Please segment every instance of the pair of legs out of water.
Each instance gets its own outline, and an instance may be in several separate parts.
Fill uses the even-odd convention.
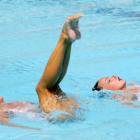
[[[74,15],[67,18],[62,30],[60,37],[55,49],[54,50],[50,57],[43,74],[41,78],[36,87],[36,89],[39,99],[41,109],[45,112],[48,113],[54,110],[61,110],[66,112],[73,113],[71,106],[74,108],[78,108],[78,104],[73,100],[64,96],[63,101],[58,98],[58,96],[62,95],[62,91],[59,86],[59,84],[63,79],[67,71],[68,66],[70,57],[72,43],[77,39],[79,39],[81,36],[78,26],[78,21],[83,15],[79,13]],[[37,129],[35,128],[31,128],[24,126],[17,125],[10,122],[9,121],[9,114],[3,111],[5,110],[12,109],[18,107],[22,108],[26,107],[26,104],[20,102],[16,102],[7,104],[3,103],[4,102],[2,97],[0,95],[0,122],[5,125],[16,127],[32,129]],[[64,118],[64,119],[68,117],[63,115],[60,119],[60,120]]]
[[[77,14],[76,14],[67,18],[62,30],[60,37],[55,49],[54,50],[50,57],[46,66],[43,74],[41,78],[36,87],[36,89],[39,99],[41,109],[45,112],[48,113],[54,110],[60,110],[68,112],[70,112],[72,111],[70,107],[68,106],[72,105],[74,109],[78,107],[77,103],[73,100],[71,99],[65,98],[65,102],[63,102],[57,98],[62,90],[60,89],[59,84],[61,82],[65,75],[66,74],[69,63],[71,50],[72,44],[73,42],[81,37],[80,31],[78,27],[78,23],[79,19],[80,18],[84,15],[80,13],[79,13]]]

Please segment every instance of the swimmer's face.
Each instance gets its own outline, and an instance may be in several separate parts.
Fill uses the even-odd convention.
[[[103,88],[101,89],[114,90],[123,90],[126,86],[126,81],[116,76],[111,76],[113,77],[107,77],[101,78],[98,82],[98,87]]]

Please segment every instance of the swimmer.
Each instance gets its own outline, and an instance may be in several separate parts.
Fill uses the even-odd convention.
[[[35,108],[33,104],[28,102],[17,102],[5,103],[3,98],[4,97],[0,96],[0,123],[4,125],[15,127],[27,129],[31,129],[40,130],[39,128],[33,128],[25,126],[23,126],[9,122],[9,118],[11,114],[12,115],[14,113],[21,113],[19,112],[24,113],[26,111],[28,111],[30,109],[31,112],[37,112],[37,110],[35,110]]]
[[[40,107],[45,113],[49,113],[52,111],[56,110],[60,110],[73,114],[73,110],[77,109],[78,108],[78,104],[77,103],[74,99],[70,98],[69,99],[61,89],[59,85],[60,83],[63,79],[67,71],[68,66],[70,57],[71,49],[73,42],[77,41],[76,40],[81,38],[81,35],[78,24],[79,20],[83,15],[84,14],[79,13],[72,16],[70,16],[67,18],[62,30],[59,40],[54,50],[49,59],[43,74],[36,87],[36,91],[38,95],[39,99]]]
[[[72,118],[74,113],[73,110],[79,107],[77,103],[74,99],[66,97],[65,93],[63,92],[59,86],[60,83],[63,79],[67,71],[68,66],[69,62],[72,44],[72,43],[81,38],[81,34],[78,25],[79,19],[84,15],[80,13],[74,15],[67,18],[62,30],[60,37],[55,49],[50,57],[45,69],[45,70],[41,78],[36,87],[36,91],[38,95],[41,110],[45,112],[45,113],[49,113],[52,111],[57,110],[61,110],[70,113],[65,115],[63,114],[59,116],[55,119],[50,119],[50,122],[54,120],[59,121],[64,120],[71,117]],[[25,126],[18,125],[10,122],[9,123],[10,111],[13,113],[20,111],[18,112],[23,112],[23,110],[27,110],[31,107],[35,108],[33,104],[28,102],[20,102],[4,103],[4,100],[2,96],[0,96],[0,122],[5,125],[10,126],[28,129],[33,129],[40,130],[37,128],[32,128]],[[38,111],[34,109],[31,111],[35,112]]]
[[[127,105],[129,105],[135,107],[140,107],[140,105],[136,105],[131,102],[134,101],[135,101],[140,99],[140,85],[134,84],[132,84],[128,86],[126,86],[126,82],[125,80],[120,78],[120,77],[114,75],[111,77],[104,77],[98,80],[92,89],[92,91],[99,91],[105,89],[105,90],[118,91],[122,91],[123,93],[123,95],[115,94],[114,93],[111,97],[114,99],[119,100],[122,104]]]

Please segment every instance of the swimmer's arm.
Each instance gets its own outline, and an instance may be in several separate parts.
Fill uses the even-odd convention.
[[[9,122],[9,115],[8,114],[4,112],[0,112],[0,123],[7,126],[18,127],[19,128],[28,129],[41,130],[38,128],[33,128],[25,126],[18,125],[13,123]]]
[[[136,108],[140,108],[140,105],[136,105],[130,102],[124,101],[122,101],[121,104],[131,106]]]
[[[116,94],[112,94],[111,98],[113,98],[113,99],[121,101],[125,99],[124,98],[122,95]]]
[[[136,105],[131,102],[131,101],[135,99],[132,98],[136,98],[135,95],[133,95],[130,97],[131,96],[127,97],[124,97],[121,95],[112,94],[114,95],[110,96],[114,99],[119,100],[122,105],[126,105],[131,106],[136,108],[140,108],[140,105]]]
[[[133,101],[137,100],[138,98],[135,94],[131,94],[129,95],[125,93],[124,96],[118,94],[114,94],[111,96],[112,98],[117,100],[122,101],[126,100],[130,102]]]

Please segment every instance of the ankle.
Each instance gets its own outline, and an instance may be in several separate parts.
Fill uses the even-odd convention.
[[[73,42],[66,33],[62,31],[60,38],[61,40],[62,41],[67,44],[72,44]]]

